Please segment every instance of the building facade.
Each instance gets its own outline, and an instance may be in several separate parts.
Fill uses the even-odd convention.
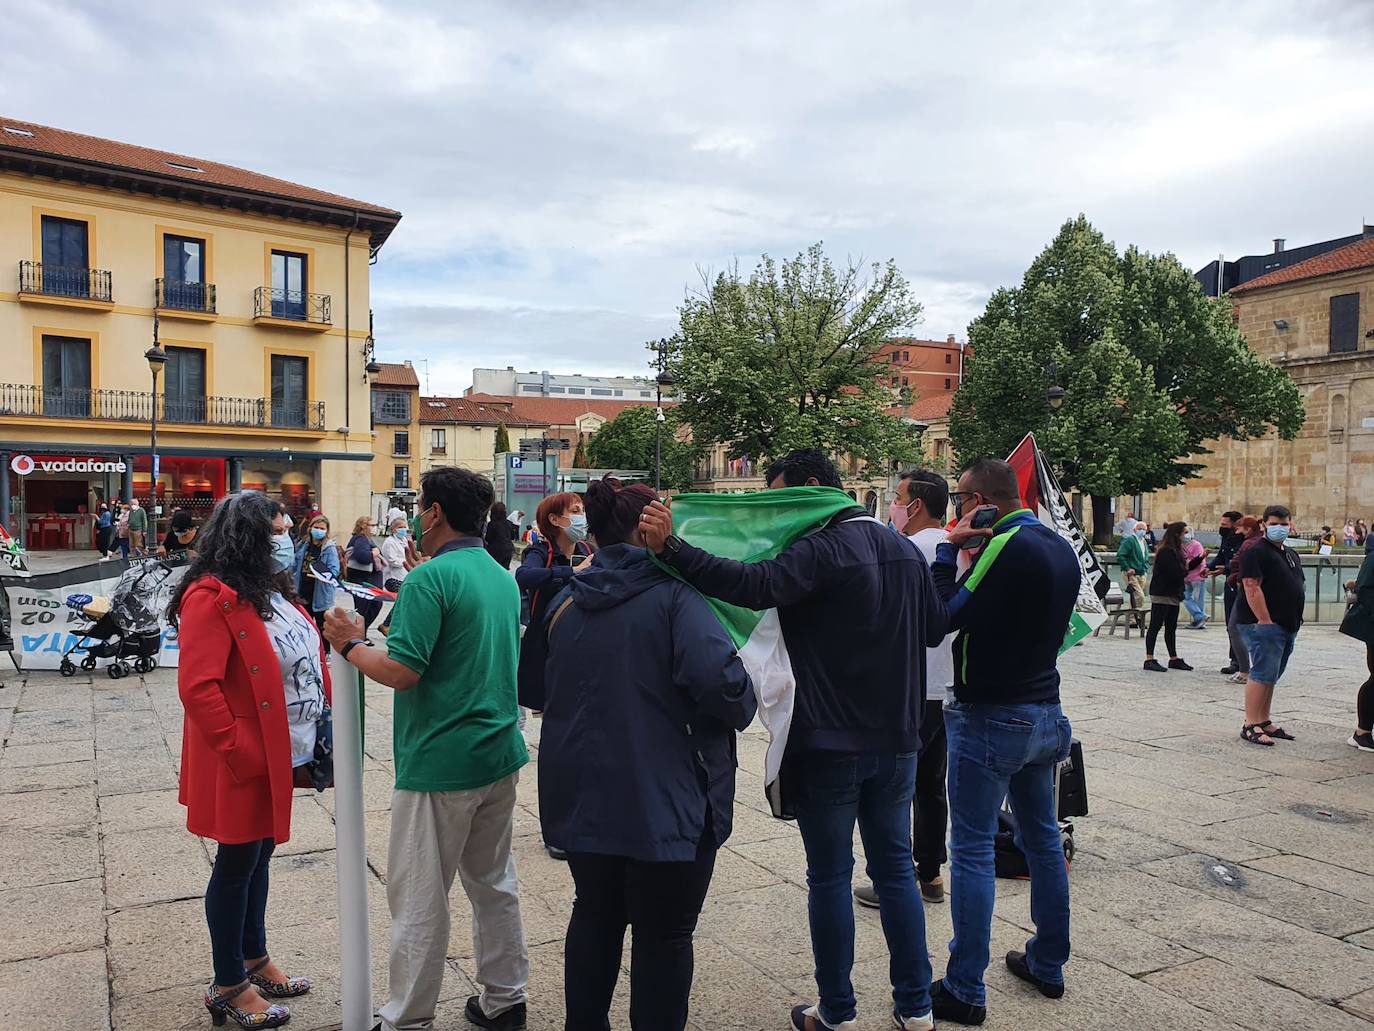
[[[417,501],[420,467],[419,463],[420,427],[419,379],[410,361],[402,363],[381,363],[370,384],[373,457],[371,472],[372,511],[384,513],[395,505],[408,510]]]
[[[473,369],[473,386],[466,391],[466,395],[483,395],[528,398],[574,398],[636,400],[654,399],[656,386],[653,379],[644,378],[553,374],[546,371],[521,373],[510,367],[504,369]]]
[[[495,446],[499,427],[505,425],[512,450],[518,450],[520,437],[543,436],[548,428],[546,424],[523,417],[500,405],[488,406],[472,398],[420,397],[418,418],[420,430],[418,458],[421,472],[441,466],[458,466],[490,477],[494,475]]]
[[[1259,440],[1209,442],[1210,453],[1197,458],[1206,466],[1200,478],[1144,498],[1144,516],[1152,523],[1185,518],[1206,527],[1228,508],[1254,513],[1275,502],[1291,508],[1300,531],[1306,534],[1327,524],[1338,528],[1348,519],[1374,517],[1374,235],[1249,281],[1231,291],[1238,325],[1253,349],[1288,372],[1300,389],[1307,416],[1296,440],[1284,441],[1271,434]]]
[[[951,334],[943,341],[908,338],[894,338],[883,345],[877,359],[884,366],[880,371],[889,388],[897,394],[907,390],[912,399],[926,399],[942,395],[952,395],[962,384],[966,346]]]
[[[366,367],[370,356],[368,263],[400,219],[398,212],[217,163],[0,118],[0,269],[10,269],[11,283],[0,282],[0,509],[15,535],[41,546],[78,546],[89,542],[89,513],[103,499],[138,496],[167,512],[181,506],[203,515],[224,494],[244,487],[264,490],[301,515],[314,505],[332,514],[367,510],[372,454]],[[156,378],[144,353],[156,344],[164,361]],[[151,435],[157,415],[157,467],[153,463]]]
[[[1274,238],[1272,250],[1264,254],[1248,255],[1229,261],[1222,256],[1197,271],[1195,276],[1207,296],[1218,297],[1258,278],[1359,241],[1374,234],[1374,226],[1362,224],[1361,232],[1353,235],[1290,248],[1284,238]]]
[[[472,394],[466,399],[479,403],[488,409],[506,411],[529,427],[543,427],[536,432],[525,434],[510,433],[512,448],[518,450],[520,436],[541,436],[554,441],[568,440],[569,448],[558,452],[560,469],[571,468],[578,442],[588,443],[600,428],[627,408],[654,405],[654,401],[594,398],[583,399],[480,395]]]

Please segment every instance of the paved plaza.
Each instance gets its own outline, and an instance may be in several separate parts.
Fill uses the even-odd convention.
[[[1347,747],[1355,688],[1363,677],[1363,648],[1325,628],[1304,632],[1275,713],[1299,740],[1265,749],[1239,741],[1241,689],[1214,672],[1224,663],[1224,634],[1213,630],[1179,635],[1197,673],[1144,674],[1140,641],[1102,637],[1072,651],[1063,661],[1065,707],[1085,748],[1092,816],[1076,821],[1079,852],[1071,874],[1074,944],[1063,1001],[1043,1001],[1001,967],[1000,953],[1023,944],[1029,917],[1028,885],[1000,881],[987,1027],[1084,1031],[1132,1028],[1369,1031],[1374,1025],[1374,756]],[[209,1027],[198,997],[211,975],[202,903],[212,852],[186,832],[175,789],[183,721],[172,670],[125,680],[14,675],[5,667],[0,704],[0,1028],[40,1031],[141,1031]],[[796,828],[766,815],[760,778],[766,740],[756,726],[741,742],[736,829],[720,860],[698,934],[693,1028],[779,1029],[791,1004],[813,999],[803,856]],[[292,838],[273,861],[268,921],[271,952],[288,972],[314,977],[317,990],[291,1003],[297,1031],[335,1027],[340,1019],[332,793],[296,797]],[[530,1028],[561,1029],[562,949],[573,892],[567,868],[543,854],[533,767],[520,785],[516,848],[531,961]],[[392,767],[389,690],[368,688],[366,795],[375,996],[384,999],[388,928],[384,884]],[[862,1028],[890,1027],[886,952],[876,912],[859,910],[855,976]],[[450,965],[437,1027],[463,1029],[462,1002],[474,990],[467,901],[455,887]],[[939,974],[950,934],[949,906],[927,906],[932,957]],[[612,1024],[628,1027],[623,979]]]

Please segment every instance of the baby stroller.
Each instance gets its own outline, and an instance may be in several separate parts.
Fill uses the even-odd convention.
[[[106,669],[110,679],[119,679],[133,672],[146,673],[156,668],[161,644],[160,612],[165,602],[165,585],[172,568],[164,562],[152,559],[133,562],[120,578],[108,599],[84,595],[68,595],[67,606],[93,621],[79,633],[78,637],[62,656],[58,671],[64,676],[73,676],[78,669],[71,656],[84,651],[79,668],[88,671],[95,670],[99,659],[113,659]]]

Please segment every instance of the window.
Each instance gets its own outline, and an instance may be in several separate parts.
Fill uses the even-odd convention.
[[[431,452],[435,454],[446,454],[446,428],[433,428],[431,431]]]
[[[407,456],[410,454],[409,441],[409,435],[408,431],[398,431],[394,433],[393,455]]]
[[[198,348],[166,346],[167,361],[163,371],[164,387],[163,411],[166,419],[173,422],[204,422],[206,418],[206,352]]]
[[[947,352],[944,357],[945,365],[952,365],[952,354]]]
[[[609,389],[599,388],[591,388],[590,392],[592,395],[603,396],[613,396],[613,391]]]
[[[374,420],[385,423],[408,423],[410,419],[410,395],[405,390],[373,390],[373,406]]]
[[[42,370],[43,410],[45,415],[64,417],[85,418],[91,415],[90,344],[89,339],[44,336],[42,340]]]
[[[42,292],[64,296],[85,297],[90,295],[88,239],[88,224],[82,221],[43,215],[41,219],[42,266]]]
[[[307,256],[303,254],[273,250],[271,254],[272,294],[271,313],[273,317],[303,319],[307,318],[307,297],[308,277]]]
[[[538,384],[521,384],[521,391],[527,393],[539,393],[542,387]]]
[[[624,391],[620,389],[616,389],[614,392],[614,396],[618,397],[623,396]]]
[[[548,393],[553,394],[558,393],[560,394],[565,392],[565,388],[561,386],[550,386],[548,389]]]
[[[899,377],[893,375],[890,379],[890,384],[892,388],[897,388],[899,385]]]
[[[1345,353],[1358,351],[1359,323],[1359,293],[1353,293],[1330,297],[1330,353]]]
[[[410,486],[410,468],[406,465],[399,465],[394,466],[393,477],[393,487],[396,489],[408,489]]]
[[[274,354],[271,358],[271,422],[272,426],[302,428],[306,426],[308,369],[307,358]]]
[[[639,393],[642,398],[647,398],[651,396],[651,391],[644,390]]]
[[[909,376],[901,376],[901,386],[905,387],[909,386]]]
[[[582,387],[567,387],[567,393],[572,394],[586,394],[586,389]]]
[[[951,378],[947,377],[944,380],[944,389],[948,390],[951,389],[952,382]]]
[[[898,363],[899,359],[899,352],[894,351],[889,354],[890,363],[894,364]]]
[[[910,361],[910,356],[909,351],[902,351],[902,361],[905,363]]]
[[[160,300],[161,305],[170,308],[197,310],[206,310],[205,271],[205,253],[206,245],[204,240],[168,234],[163,236],[163,294]]]

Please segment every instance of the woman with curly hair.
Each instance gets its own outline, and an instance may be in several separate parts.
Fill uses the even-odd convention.
[[[183,659],[178,669],[178,688],[185,713],[179,799],[187,810],[187,830],[219,843],[205,899],[215,978],[203,1000],[216,1026],[230,1020],[244,1028],[275,1028],[289,1020],[289,1007],[268,1001],[302,994],[311,988],[307,979],[287,976],[271,959],[266,947],[265,920],[270,855],[289,838],[294,771],[315,758],[316,734],[330,700],[328,671],[315,622],[297,602],[291,572],[296,553],[276,503],[261,493],[247,492],[224,499],[198,534],[199,549],[168,604],[168,623],[178,627]]]

